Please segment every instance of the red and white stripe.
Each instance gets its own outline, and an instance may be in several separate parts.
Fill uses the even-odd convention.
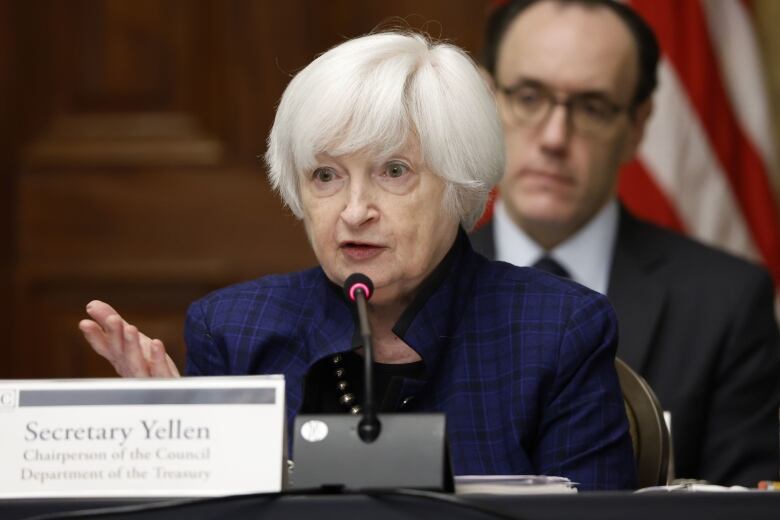
[[[659,87],[654,97],[654,110],[639,151],[638,160],[627,166],[621,177],[620,194],[626,205],[645,218],[674,228],[732,253],[764,263],[772,274],[776,288],[780,286],[780,218],[769,175],[776,163],[768,102],[761,63],[747,0],[629,0],[631,4],[656,30],[663,54],[659,70]]]

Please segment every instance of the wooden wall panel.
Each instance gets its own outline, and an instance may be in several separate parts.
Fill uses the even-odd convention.
[[[23,234],[18,242],[20,257],[27,259],[18,269],[24,279],[88,277],[92,275],[126,280],[136,278],[161,279],[202,278],[210,283],[228,282],[243,277],[302,268],[314,261],[308,254],[308,247],[299,234],[286,231],[301,228],[296,220],[280,211],[278,201],[265,187],[265,180],[260,174],[248,175],[243,172],[224,169],[217,175],[208,170],[160,170],[110,174],[101,170],[67,174],[47,172],[24,176],[20,181],[20,197],[23,202],[19,219]]]
[[[469,0],[397,0],[391,3],[375,1],[357,3],[352,0],[333,0],[329,2],[310,2],[308,12],[307,22],[318,30],[312,31],[315,36],[313,43],[316,52],[320,52],[341,41],[346,37],[353,37],[387,27],[408,27],[423,31],[436,38],[448,39],[475,55],[481,48],[482,30],[487,14],[489,2]]]

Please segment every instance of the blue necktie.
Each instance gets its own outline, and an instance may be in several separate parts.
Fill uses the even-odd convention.
[[[569,272],[556,261],[552,257],[545,255],[535,262],[532,267],[536,268],[561,277],[566,278],[570,278]]]

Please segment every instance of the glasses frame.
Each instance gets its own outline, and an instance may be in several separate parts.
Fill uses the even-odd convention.
[[[504,112],[508,112],[512,120],[506,122],[521,127],[537,127],[546,124],[557,106],[565,107],[567,124],[575,131],[584,135],[599,136],[609,132],[620,115],[624,113],[630,114],[634,106],[625,106],[613,101],[601,93],[588,91],[565,94],[556,93],[552,88],[540,82],[532,81],[522,81],[516,85],[509,87],[497,85],[496,89],[502,96],[506,105]],[[538,115],[524,114],[519,113],[522,109],[516,99],[520,90],[527,88],[534,88],[542,95],[542,102]],[[586,111],[586,101],[597,99],[600,103],[604,103],[605,113],[601,115],[594,114]]]

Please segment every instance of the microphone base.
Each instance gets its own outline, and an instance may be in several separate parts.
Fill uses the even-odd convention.
[[[380,434],[381,430],[381,425],[375,414],[372,420],[364,416],[358,424],[358,436],[365,442],[374,442]]]
[[[359,435],[360,416],[340,414],[299,415],[295,422],[294,449],[295,464],[291,479],[292,489],[339,488],[349,491],[383,488],[410,488],[440,491],[453,491],[453,480],[445,438],[445,415],[440,413],[404,413],[400,414],[378,414],[382,433],[372,442],[364,442]]]

